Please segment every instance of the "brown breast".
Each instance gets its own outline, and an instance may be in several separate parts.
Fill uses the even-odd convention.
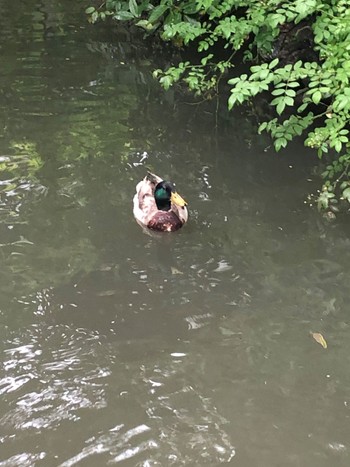
[[[180,220],[176,215],[176,214],[171,211],[158,211],[153,217],[151,221],[149,222],[147,227],[153,230],[162,231],[166,231],[168,232],[175,231],[182,227],[183,223]]]

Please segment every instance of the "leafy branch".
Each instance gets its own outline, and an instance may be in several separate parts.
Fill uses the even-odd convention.
[[[329,161],[323,173],[324,182],[318,202],[320,208],[328,208],[330,200],[343,199],[350,203],[350,147],[349,134],[350,112],[350,10],[347,0],[292,0],[288,2],[276,0],[183,0],[107,0],[97,8],[91,6],[86,10],[91,22],[110,19],[121,21],[130,21],[144,30],[146,34],[157,34],[163,41],[171,41],[176,47],[196,47],[198,55],[196,62],[181,62],[164,70],[155,70],[153,74],[166,90],[181,81],[197,96],[210,97],[218,92],[223,76],[227,75],[230,92],[228,99],[228,108],[250,102],[260,96],[264,101],[268,101],[275,115],[260,124],[259,132],[266,131],[272,138],[276,152],[286,147],[295,137],[304,137],[305,146],[316,150],[319,158]],[[233,56],[240,51],[249,66],[248,71],[242,74],[235,74]],[[223,50],[227,55],[223,60]]]

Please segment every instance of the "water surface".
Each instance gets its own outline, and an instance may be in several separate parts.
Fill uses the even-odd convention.
[[[205,466],[233,465],[239,467],[321,467],[349,465],[350,346],[348,308],[349,260],[349,221],[345,218],[329,222],[303,201],[319,182],[312,177],[313,158],[298,142],[282,155],[275,156],[268,140],[256,136],[256,119],[241,110],[227,116],[222,105],[216,117],[214,105],[194,105],[172,92],[164,94],[151,79],[151,69],[173,58],[169,52],[129,34],[127,30],[87,25],[80,7],[67,1],[16,1],[0,6],[2,31],[0,85],[0,185],[1,323],[0,418],[1,466],[89,466],[119,464],[125,466]],[[149,168],[173,180],[190,205],[190,221],[180,232],[159,237],[144,234],[132,217],[131,202],[136,184]],[[321,332],[329,343],[326,351],[310,337],[310,332]]]

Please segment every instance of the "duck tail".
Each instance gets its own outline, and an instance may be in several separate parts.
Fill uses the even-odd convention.
[[[149,171],[148,170],[146,177],[146,179],[152,183],[157,184],[161,182],[163,180],[160,177]]]

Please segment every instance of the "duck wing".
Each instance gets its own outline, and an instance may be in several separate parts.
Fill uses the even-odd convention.
[[[145,225],[151,220],[153,216],[158,210],[155,200],[154,195],[154,191],[155,183],[149,180],[147,175],[142,181],[137,184],[136,189],[136,193],[133,199],[133,212],[136,219],[141,223]]]

